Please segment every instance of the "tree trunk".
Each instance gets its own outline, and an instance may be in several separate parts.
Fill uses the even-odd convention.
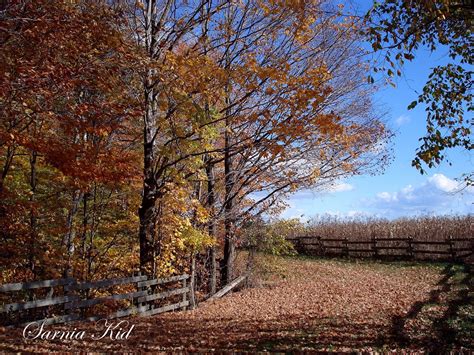
[[[94,184],[92,198],[91,221],[89,229],[89,238],[87,249],[87,257],[86,280],[90,279],[92,272],[93,255],[92,255],[94,244],[95,233],[98,223],[98,217],[99,219],[97,208],[97,184]],[[87,239],[86,242],[87,244]]]
[[[190,290],[190,308],[193,309],[196,307],[195,291],[196,287],[195,285],[196,271],[196,253],[193,251],[191,255],[191,261]]]
[[[151,77],[153,72],[149,69],[145,86],[145,108],[146,106],[144,121],[144,174],[142,202],[139,211],[140,224],[139,229],[140,253],[140,270],[143,275],[152,275],[154,268],[154,255],[160,251],[155,250],[157,209],[156,205],[158,198],[158,183],[155,174],[154,166],[156,159],[156,140],[157,130],[156,113],[154,99],[154,91]]]
[[[253,273],[255,266],[255,259],[256,247],[252,245],[251,247],[250,245],[249,251],[246,269],[247,276],[246,281],[246,287],[250,287],[252,280]]]
[[[206,154],[205,158],[207,182],[207,207],[210,214],[208,225],[208,235],[214,238],[216,237],[216,227],[215,204],[215,187],[214,168],[214,164],[210,155]],[[217,287],[217,276],[216,253],[216,246],[208,247],[207,254],[208,284],[208,291],[210,296],[216,293]],[[203,42],[203,51],[204,55],[207,55],[209,17],[209,7],[202,7],[202,16],[207,19],[202,24],[202,29],[204,41]],[[205,108],[205,112],[208,120],[211,121],[209,103],[206,99]]]
[[[224,182],[225,186],[224,209],[224,253],[221,268],[221,284],[224,285],[230,283],[232,279],[233,268],[234,245],[232,237],[232,220],[231,218],[233,206],[232,189],[232,157],[230,151],[231,140],[230,133],[231,124],[230,111],[230,89],[229,84],[226,87],[226,94],[225,103],[228,108],[226,111],[224,141]],[[226,65],[226,69],[230,70],[230,58],[228,52],[225,59]],[[227,15],[228,21],[231,21],[231,6],[229,6]],[[228,40],[230,40],[230,32],[228,32]],[[229,24],[228,30],[230,30],[230,26]]]
[[[81,257],[84,262],[85,263],[87,251],[87,241],[88,219],[88,201],[90,194],[89,192],[85,193],[84,192],[83,201],[82,221],[81,252]],[[84,268],[83,273],[83,279],[87,281],[87,268]]]
[[[37,151],[32,151],[30,158],[30,189],[31,193],[30,198],[30,240],[28,261],[29,267],[34,277],[36,273],[35,266],[35,253],[36,249],[37,229],[37,220],[36,215],[37,213],[35,204],[36,196],[36,188],[37,182],[36,171]]]
[[[152,275],[154,267],[154,249],[156,229],[156,208],[157,194],[156,183],[153,172],[152,163],[153,161],[150,144],[145,143],[145,158],[143,194],[142,201],[139,211],[140,226],[139,227],[140,255],[140,270],[143,275]],[[145,132],[145,140],[147,139],[147,135]]]
[[[77,212],[79,204],[82,198],[82,194],[80,190],[74,190],[72,197],[72,202],[70,210],[69,210],[66,223],[67,231],[63,239],[63,243],[66,249],[67,257],[67,263],[65,267],[64,273],[64,277],[70,277],[72,272],[72,256],[74,253],[74,243],[75,235],[74,222],[74,218]]]
[[[208,209],[211,214],[208,224],[208,234],[213,237],[217,236],[216,235],[216,229],[214,211],[215,198],[214,191],[214,180],[213,167],[210,161],[206,164],[207,186],[208,193],[207,196],[207,203]],[[209,294],[212,295],[216,292],[217,279],[216,264],[216,250],[214,246],[209,248],[207,254],[209,277]]]
[[[15,152],[15,148],[8,146],[4,164],[0,176],[0,195],[3,191],[4,181],[8,173],[13,161],[13,159]]]
[[[144,130],[143,134],[144,160],[143,183],[143,191],[142,202],[138,212],[140,221],[139,230],[140,256],[140,270],[143,275],[153,275],[155,254],[159,252],[155,250],[157,214],[158,186],[154,168],[156,161],[156,142],[158,129],[155,96],[156,94],[153,81],[154,69],[147,68],[144,80]],[[156,5],[155,1],[150,0],[146,2],[145,25],[145,44],[148,55],[152,58],[154,57],[156,44],[154,29],[155,29]]]
[[[233,172],[231,148],[231,100],[231,93],[230,82],[228,82],[225,89],[225,94],[226,114],[225,121],[224,144],[224,172],[225,176],[224,180],[225,186],[224,211],[224,254],[221,266],[221,281],[222,285],[228,284],[232,281],[233,273],[233,268],[235,249],[233,237],[233,199],[232,195],[233,185]],[[231,41],[231,24],[233,16],[233,6],[231,3],[227,9],[226,19],[229,21],[227,29],[227,41]],[[230,52],[227,50],[225,57],[225,66],[226,70],[230,70],[231,63]]]
[[[225,193],[224,234],[224,253],[222,265],[221,281],[222,285],[228,284],[232,281],[233,273],[233,266],[235,250],[233,235],[233,222],[232,217],[233,209],[232,186],[232,158],[230,152],[230,134],[226,128],[225,137],[225,154],[224,158],[225,182]],[[226,117],[226,127],[229,127],[230,121],[229,116]]]

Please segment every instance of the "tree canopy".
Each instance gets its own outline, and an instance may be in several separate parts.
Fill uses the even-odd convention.
[[[388,160],[388,152],[381,148],[391,135],[371,100],[376,88],[366,81],[367,63],[361,55],[362,25],[358,18],[344,16],[341,8],[329,1],[284,2],[280,1],[98,1],[92,0],[66,1],[39,0],[3,2],[0,9],[1,108],[0,129],[0,227],[3,281],[74,275],[83,279],[129,275],[133,270],[159,276],[187,270],[197,263],[202,281],[215,291],[219,270],[222,284],[232,279],[235,250],[242,241],[241,227],[262,215],[279,213],[289,195],[303,188],[323,190],[343,177],[380,171]]]
[[[474,12],[472,1],[456,0],[437,0],[423,1],[401,0],[386,0],[382,2],[376,2],[366,16],[368,36],[375,51],[383,52],[386,65],[381,68],[388,76],[401,75],[400,67],[404,62],[413,60],[418,49],[425,47],[432,51],[439,49],[447,48],[449,63],[434,67],[417,100],[410,103],[407,108],[412,109],[422,103],[426,108],[426,133],[420,139],[420,145],[411,164],[424,174],[426,165],[429,168],[439,165],[446,157],[446,149],[458,147],[471,151],[474,146],[471,140],[473,123],[472,118],[472,67],[473,62],[472,35]],[[465,179],[469,184],[473,184],[473,172],[466,172]]]

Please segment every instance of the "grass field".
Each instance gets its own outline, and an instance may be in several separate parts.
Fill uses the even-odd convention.
[[[330,350],[346,351],[355,350],[384,350],[399,349],[443,351],[453,349],[474,349],[474,283],[469,265],[435,264],[400,262],[387,263],[300,257],[274,257],[269,259],[260,255],[258,259],[259,270],[267,270],[254,277],[254,287],[241,290],[216,301],[202,303],[193,311],[169,313],[147,318],[134,317],[126,319],[135,326],[128,341],[63,341],[23,340],[20,330],[1,332],[0,351],[67,351],[71,349],[89,351],[118,351],[199,350],[204,351],[228,349],[253,351]],[[69,328],[86,329],[94,326],[90,323],[74,323],[63,326],[51,326],[51,329]]]

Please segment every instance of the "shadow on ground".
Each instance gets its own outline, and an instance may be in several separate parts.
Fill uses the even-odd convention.
[[[80,351],[131,351],[211,351],[215,350],[252,351],[354,351],[387,350],[391,349],[424,350],[429,352],[442,353],[464,348],[474,350],[474,285],[472,265],[446,264],[441,273],[441,280],[437,267],[436,277],[425,291],[423,301],[412,303],[410,298],[399,311],[383,304],[376,312],[368,310],[371,314],[362,313],[356,317],[350,318],[351,312],[331,313],[332,317],[324,317],[322,311],[315,308],[312,313],[284,314],[260,312],[258,317],[239,317],[238,297],[229,297],[226,302],[219,300],[209,305],[213,312],[203,312],[206,306],[198,308],[195,313],[179,312],[144,318],[128,318],[130,322],[137,325],[131,338],[124,342],[105,340],[101,342],[23,342],[20,329],[15,333],[4,334],[4,343],[0,333],[0,351]],[[406,286],[399,288],[400,296],[385,288],[387,284],[381,283],[379,293],[384,301],[400,299],[406,291]],[[303,294],[310,305],[317,304],[313,290]],[[354,287],[367,288],[368,283],[361,283],[344,289],[345,294],[350,295]],[[266,298],[260,303],[255,303],[255,314],[261,308],[274,300]],[[365,273],[367,269],[357,267],[357,273],[344,274],[356,278]],[[343,303],[342,307],[362,307],[355,298],[353,304]],[[237,309],[236,313],[224,313],[223,305]],[[77,324],[79,328],[90,324]],[[392,273],[384,278],[390,279]],[[424,284],[420,282],[411,286]],[[335,278],[328,274],[327,278]]]
[[[443,352],[453,348],[463,347],[474,348],[474,285],[472,265],[447,264],[442,272],[443,276],[437,285],[438,287],[430,292],[429,300],[414,303],[409,312],[403,317],[397,316],[392,318],[392,327],[390,333],[393,342],[399,347],[415,346]]]

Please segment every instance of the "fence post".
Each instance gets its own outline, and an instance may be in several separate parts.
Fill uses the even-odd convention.
[[[412,237],[408,237],[408,251],[407,249],[409,257],[412,259],[414,258],[413,245],[412,243],[413,239]]]
[[[377,240],[377,239],[374,235],[373,237],[372,240],[372,246],[374,254],[374,258],[378,258]]]
[[[321,236],[317,236],[316,238],[318,243],[319,255],[321,255],[321,256],[325,254],[324,246]]]
[[[68,283],[63,286],[64,294],[64,296],[71,296],[76,295],[77,297],[78,291],[74,289],[74,287],[77,283],[77,279],[75,278],[71,278]],[[63,304],[62,307],[65,313],[72,316],[77,309],[75,303],[77,301],[73,300]],[[82,312],[84,311],[79,309],[78,312],[81,313],[80,315],[82,318]]]
[[[344,238],[344,253],[346,257],[349,257],[349,253],[348,238],[346,238],[348,237]]]
[[[186,302],[187,300],[187,292],[185,292],[183,293],[182,302]],[[183,285],[181,286],[184,288],[186,288],[187,284],[187,280],[185,277],[182,281]],[[186,305],[185,307],[184,305],[182,308],[183,311],[187,309]]]
[[[302,253],[303,251],[303,249],[301,237],[302,236],[298,237],[293,241],[294,248],[298,253]]]
[[[452,240],[452,236],[449,236],[447,239],[447,243],[449,243],[449,251],[451,255],[452,260],[454,261],[456,257],[456,254],[454,248],[454,241]]]
[[[149,294],[150,287],[146,286],[144,286],[138,287],[138,281],[137,283],[137,291],[147,291],[147,294]],[[141,309],[141,308],[146,306],[147,304],[147,302],[138,302],[138,298],[136,304],[137,309]],[[141,276],[142,274],[140,270],[137,274],[137,276]],[[145,279],[148,280],[148,277]]]
[[[190,309],[194,309],[196,305],[195,294],[195,277],[196,271],[195,273],[196,265],[196,255],[193,251],[191,262],[191,266],[190,285]]]

